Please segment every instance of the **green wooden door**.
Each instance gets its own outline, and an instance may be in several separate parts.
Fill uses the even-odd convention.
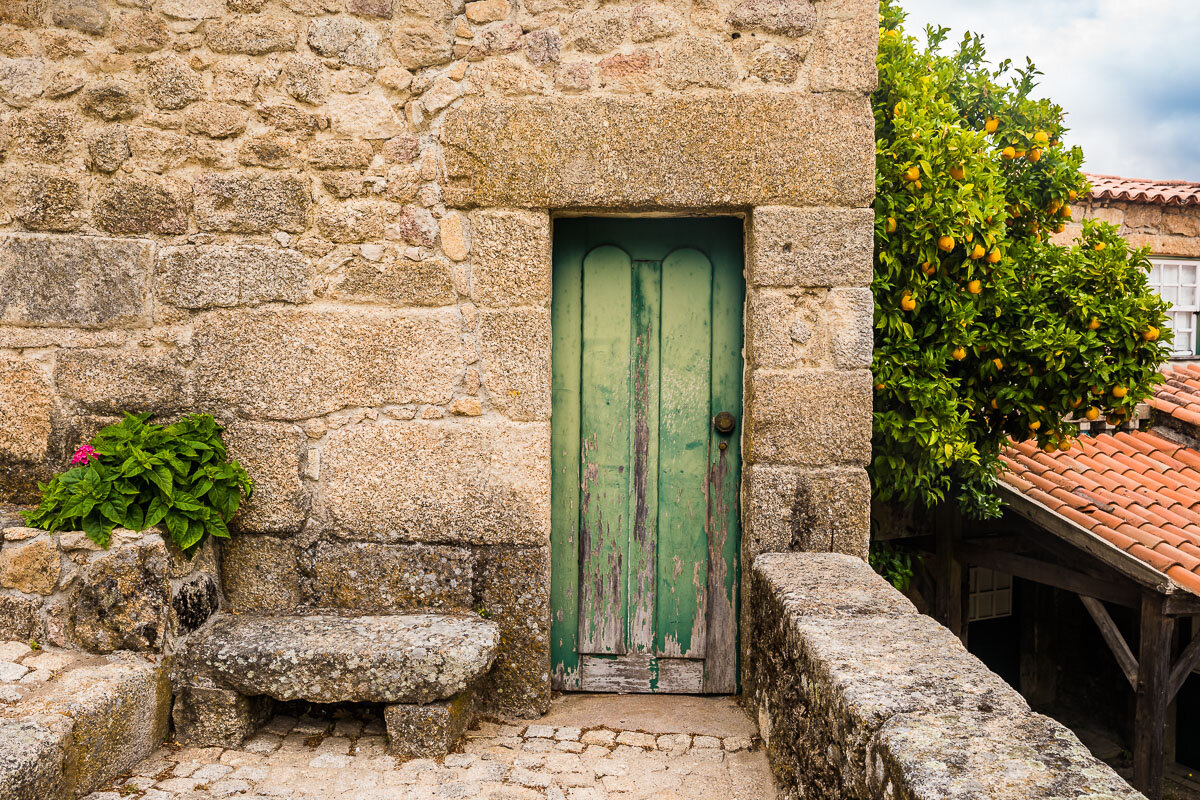
[[[562,690],[731,693],[737,690],[737,622],[740,538],[738,504],[742,370],[742,241],[740,221],[732,218],[696,219],[558,219],[554,233],[552,480],[552,654],[554,687]],[[733,430],[718,430],[731,414]]]

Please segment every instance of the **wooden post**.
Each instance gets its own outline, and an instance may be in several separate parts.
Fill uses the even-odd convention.
[[[1166,713],[1169,700],[1169,679],[1171,668],[1171,647],[1174,621],[1163,613],[1164,596],[1151,592],[1145,592],[1142,597],[1140,620],[1140,637],[1134,732],[1134,785],[1151,800],[1162,800],[1164,769],[1164,737]]]
[[[1055,702],[1057,685],[1057,665],[1054,652],[1055,634],[1053,624],[1058,618],[1049,604],[1052,589],[1027,580],[1018,580],[1014,588],[1018,590],[1017,612],[1020,616],[1021,637],[1019,650],[1020,654],[1020,692],[1035,710],[1051,706]]]
[[[962,563],[956,550],[956,544],[960,536],[960,519],[956,508],[951,503],[945,503],[938,507],[936,514],[937,566],[938,575],[937,582],[936,617],[957,636],[965,641],[965,600],[963,590],[965,574]]]

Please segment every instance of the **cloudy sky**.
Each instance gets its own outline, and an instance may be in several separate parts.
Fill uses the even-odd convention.
[[[1008,58],[1021,66],[1028,55],[1043,73],[1039,91],[1065,108],[1070,131],[1066,140],[1084,148],[1087,172],[1133,177],[1200,181],[1200,0],[899,0],[909,14],[907,31],[919,35],[927,23],[951,27],[950,43],[957,43],[965,29],[983,34],[992,63]]]

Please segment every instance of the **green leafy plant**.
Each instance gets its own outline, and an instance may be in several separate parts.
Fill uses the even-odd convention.
[[[872,543],[868,556],[868,562],[873,569],[896,588],[906,592],[910,585],[914,574],[913,563],[913,557],[910,553],[898,549],[885,541],[877,541]]]
[[[1070,450],[1080,416],[1121,425],[1162,379],[1157,370],[1169,355],[1166,305],[1148,285],[1148,249],[1133,250],[1109,224],[1084,221],[1073,244],[1057,239],[1073,216],[1071,203],[1088,191],[1079,148],[1065,146],[1062,108],[1031,97],[1038,73],[1032,64],[1013,71],[1008,61],[989,69],[981,37],[967,33],[955,52],[942,52],[948,29],[928,28],[925,47],[903,32],[904,15],[894,0],[884,0],[880,16],[879,87],[872,99],[876,126],[874,430],[871,476],[877,500],[930,507],[952,497],[969,516],[986,517],[1000,513],[995,488],[1000,452],[1009,440],[1035,439],[1045,451]]]
[[[140,531],[152,526],[161,526],[189,558],[208,536],[229,538],[228,524],[240,505],[243,491],[248,498],[254,489],[250,477],[236,461],[228,462],[220,427],[210,415],[191,415],[165,427],[149,423],[150,414],[126,415],[122,422],[102,429],[91,443],[77,450],[73,468],[53,478],[48,484],[41,484],[42,500],[37,508],[24,513],[28,525],[47,530],[83,530],[94,542],[107,549],[113,529],[118,526]]]

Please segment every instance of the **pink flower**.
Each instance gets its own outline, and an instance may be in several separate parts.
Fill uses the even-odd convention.
[[[79,447],[75,452],[71,462],[72,465],[85,465],[89,464],[91,460],[97,458],[98,455],[92,446],[86,444]]]

